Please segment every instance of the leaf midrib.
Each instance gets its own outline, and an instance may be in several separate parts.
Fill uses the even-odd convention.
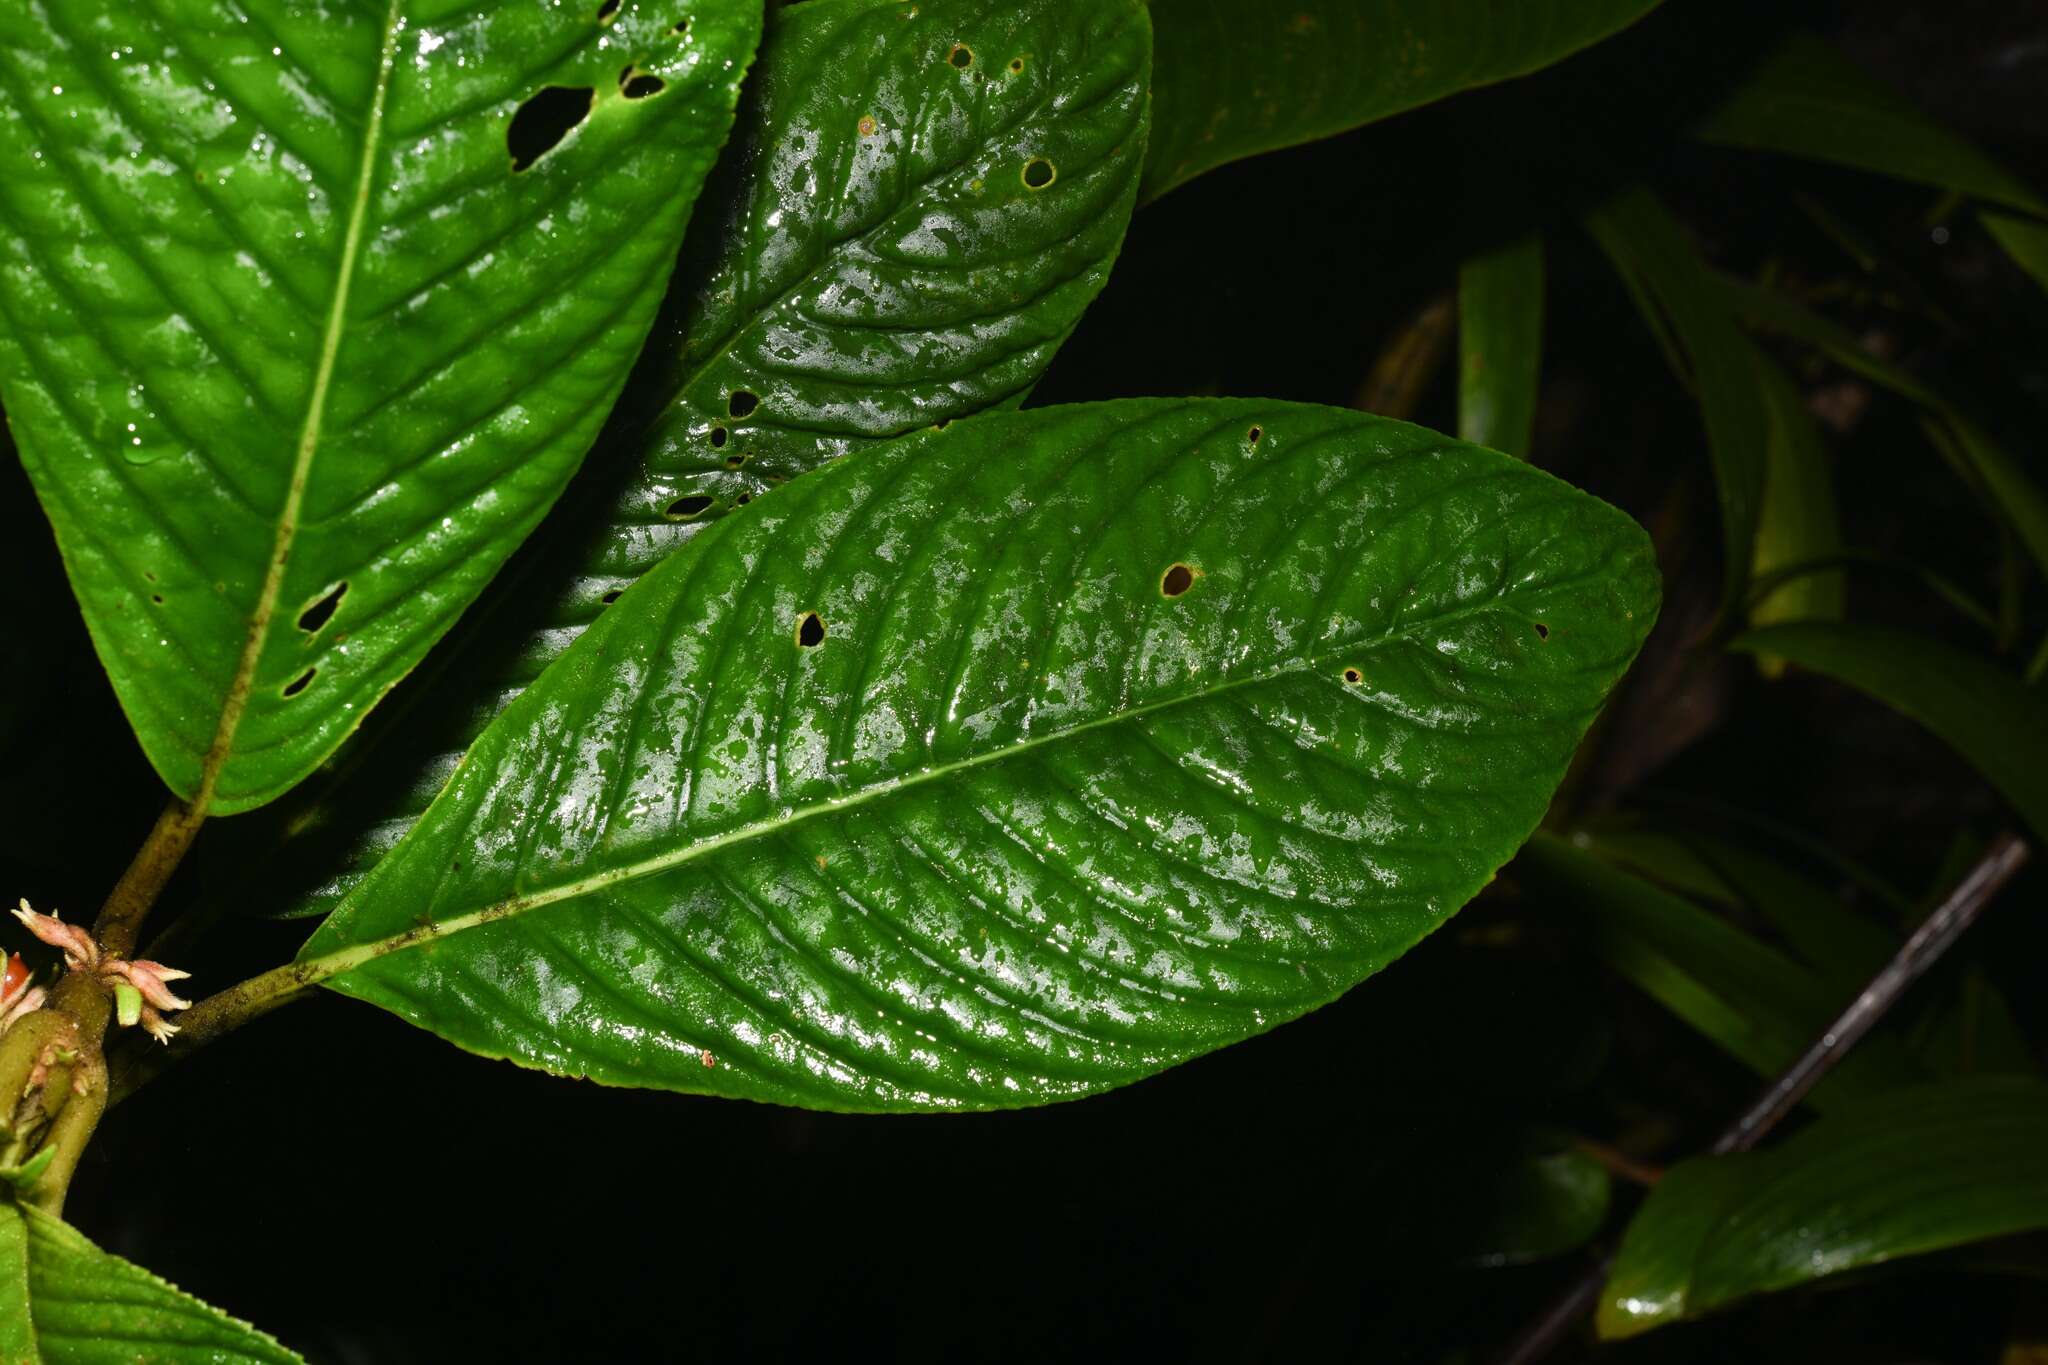
[[[466,914],[414,926],[400,933],[296,962],[286,969],[300,988],[317,983],[386,955],[610,887],[671,871],[724,848],[774,834],[818,818],[843,812],[924,784],[1017,757],[1041,747],[1164,710],[1199,703],[1242,689],[1316,671],[1327,663],[1323,654],[1307,654],[1287,664],[1036,735],[1000,748],[907,773],[838,797],[798,808],[687,844],[682,848],[526,895],[498,901]],[[1386,633],[1370,643],[1349,645],[1331,642],[1325,652],[1350,657],[1409,640],[1422,632],[1492,611],[1504,610],[1510,594],[1450,611]],[[444,796],[461,780],[458,771],[441,790]]]
[[[347,321],[347,308],[375,178],[376,164],[405,0],[390,0],[384,19],[378,72],[363,132],[361,158],[315,372],[284,502],[279,511],[272,549],[241,654],[224,696],[216,732],[201,763],[200,782],[189,805],[194,816],[206,815],[222,772],[232,756],[235,736],[244,717],[275,613],[299,524],[299,518],[319,442],[335,369]]]

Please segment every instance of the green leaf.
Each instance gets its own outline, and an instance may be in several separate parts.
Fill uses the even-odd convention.
[[[1827,451],[1817,425],[1795,386],[1780,367],[1752,347],[1766,416],[1765,474],[1751,577],[1762,582],[1785,570],[1838,556],[1843,551],[1834,486]],[[1839,620],[1844,612],[1845,580],[1839,569],[1792,576],[1761,592],[1748,609],[1749,624],[1760,626],[1785,621]]]
[[[1993,664],[1921,635],[1883,627],[1834,623],[1774,626],[1750,632],[1732,642],[1730,649],[1782,656],[1797,666],[1829,675],[1868,694],[1926,727],[1963,756],[2013,807],[2039,838],[2048,838],[2048,699]]]
[[[2038,214],[2048,214],[2048,202],[1963,138],[1955,136],[1877,82],[1826,43],[1800,35],[1782,44],[1701,128],[1698,135],[1709,142],[1781,153],[1849,166],[1954,191]]]
[[[1938,448],[1964,478],[1976,486],[1993,513],[2009,524],[2042,570],[2048,573],[2048,497],[2015,456],[1983,429],[1960,414],[1947,399],[1904,370],[1869,354],[1851,331],[1773,291],[1725,277],[1718,284],[1737,311],[1766,327],[1816,348],[1838,364],[1926,408],[1932,416],[1927,429]]]
[[[323,912],[412,825],[485,723],[644,572],[719,517],[839,455],[1024,397],[1106,281],[1132,212],[1144,152],[1149,53],[1145,8],[1134,0],[924,0],[909,13],[893,0],[818,0],[778,12],[771,23],[726,164],[710,181],[670,301],[617,421],[554,522],[429,667],[462,685],[420,687],[417,712],[364,735],[336,781],[312,785],[287,816],[293,832],[275,862],[323,878],[310,894],[267,895],[305,915]],[[1039,157],[1054,167],[1053,183],[1033,190],[1023,173]]]
[[[1732,611],[1740,603],[1753,553],[1766,469],[1763,452],[1767,427],[1754,347],[1740,330],[1717,283],[1680,224],[1650,191],[1635,187],[1588,214],[1587,227],[1615,265],[1682,380],[1691,380],[1703,412],[1722,518],[1726,564],[1724,607]]]
[[[1541,237],[1529,237],[1466,261],[1459,274],[1459,333],[1460,341],[1459,434],[1462,439],[1528,459],[1538,397],[1544,302],[1544,258]]]
[[[1471,88],[1536,71],[1618,31],[1653,9],[1659,0],[1486,0],[1450,5],[1438,0],[1388,0],[1369,6],[1341,0],[1151,0],[1157,58],[1153,138],[1142,195],[1148,201],[1203,172],[1247,156],[1326,137]]]
[[[403,0],[333,9],[278,0],[167,11],[107,0],[0,11],[0,395],[104,663],[149,758],[177,795],[214,814],[252,809],[288,789],[332,751],[450,624],[545,513],[592,441],[652,321],[698,188],[725,137],[761,11],[743,0],[544,5],[487,0],[438,21],[407,13]],[[566,109],[582,120],[522,171],[513,160],[541,121]]]
[[[1529,892],[1582,919],[1590,927],[1596,948],[1616,971],[1760,1076],[1775,1076],[1791,1063],[1853,998],[1856,987],[1844,988],[1756,939],[1732,923],[1555,836],[1540,835],[1530,841],[1513,867],[1513,877]],[[1845,1059],[1812,1094],[1816,1110],[1925,1078],[1925,1073],[1895,1037],[1873,1035]]]
[[[302,949],[297,975],[383,1006],[474,1051],[599,1080],[856,1110],[981,1108],[1045,1102],[1123,1084],[1305,1013],[1386,964],[1465,903],[1537,823],[1577,741],[1653,623],[1658,587],[1647,538],[1623,515],[1523,464],[1401,423],[1330,409],[1240,401],[1141,401],[978,417],[840,462],[713,526],[643,578],[483,734],[426,816]]]
[[[1977,967],[1964,972],[1952,991],[1929,1005],[1915,1024],[1912,1041],[1915,1053],[1925,1059],[1935,1075],[1946,1077],[2003,1074],[2039,1077],[2041,1068],[2026,1030],[2002,992]]]
[[[1608,1172],[1592,1158],[1566,1144],[1559,1135],[1534,1130],[1497,1136],[1491,1144],[1463,1154],[1473,1157],[1456,1167],[1461,1188],[1441,1195],[1451,1215],[1452,1251],[1465,1264],[1493,1267],[1527,1264],[1571,1251],[1590,1242],[1604,1226],[1613,1194]]]
[[[266,1335],[181,1292],[140,1267],[102,1251],[62,1221],[33,1208],[18,1206],[0,1197],[0,1360],[17,1365],[124,1365],[141,1360],[156,1365],[243,1365],[244,1361],[293,1365],[301,1359]]]
[[[1855,333],[1777,291],[1726,275],[1716,277],[1716,287],[1726,296],[1730,307],[1752,323],[1810,346],[1845,368],[1931,410],[1947,412],[1945,401],[1910,373],[1869,353]]]
[[[57,1152],[56,1145],[47,1145],[28,1159],[16,1165],[0,1166],[0,1182],[6,1183],[17,1197],[26,1197],[54,1162]]]
[[[1898,939],[1877,921],[1845,909],[1830,890],[1777,860],[1727,840],[1688,831],[1598,830],[1574,837],[1577,845],[1689,896],[1757,916],[1770,925],[1799,958],[1845,1002],[1885,966],[1898,948]]]
[[[1983,429],[1951,412],[1944,423],[1927,422],[1929,436],[1978,487],[1986,503],[2007,523],[2043,572],[2048,574],[2048,497],[2015,455]]]
[[[2044,288],[2048,290],[2048,224],[2008,214],[1985,212],[1980,214],[1981,221],[2012,259]]]
[[[1597,1327],[1604,1338],[1624,1337],[1720,1308],[1753,1294],[1779,1291],[1891,1260],[2048,1226],[2048,1087],[2007,1077],[1908,1088],[1827,1116],[1769,1151],[1690,1160],[1670,1170],[1634,1217],[1598,1308]]]

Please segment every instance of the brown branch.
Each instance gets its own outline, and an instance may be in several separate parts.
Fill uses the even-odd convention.
[[[177,1016],[178,1032],[168,1046],[138,1043],[121,1051],[113,1060],[110,1106],[119,1104],[173,1064],[246,1023],[309,993],[325,975],[314,964],[290,963],[236,984],[204,999]]]
[[[1662,1178],[1665,1173],[1663,1168],[1640,1162],[1613,1146],[1583,1137],[1575,1137],[1572,1143],[1573,1148],[1599,1165],[1612,1176],[1646,1189],[1654,1187]]]
[[[1967,875],[1815,1042],[1722,1131],[1708,1150],[1717,1155],[1750,1150],[1799,1104],[1831,1067],[1897,1003],[1909,986],[1943,955],[2030,857],[2027,845],[2009,832],[1999,835]],[[1613,1263],[1613,1252],[1602,1249],[1596,1261],[1524,1327],[1495,1359],[1495,1365],[1533,1365],[1547,1356],[1597,1304]]]
[[[183,858],[205,817],[174,798],[166,807],[128,867],[107,898],[94,925],[94,934],[106,954],[125,958],[133,954],[144,919]]]

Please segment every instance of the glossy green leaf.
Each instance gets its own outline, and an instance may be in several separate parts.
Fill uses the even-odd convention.
[[[1816,422],[1793,383],[1773,361],[1755,351],[1759,389],[1766,415],[1765,472],[1751,576],[1760,583],[1797,566],[1810,565],[1842,554],[1843,546],[1829,456]],[[1748,620],[1753,625],[1842,618],[1846,586],[1841,569],[1799,573],[1760,591],[1749,606]]]
[[[0,393],[104,663],[150,759],[176,794],[220,814],[270,801],[322,761],[453,621],[548,509],[596,434],[654,317],[694,196],[728,131],[739,83],[758,36],[760,6],[736,0],[537,5],[508,1],[324,5],[290,0],[154,8],[87,0],[0,11]],[[565,101],[585,116],[544,154],[527,135]]]
[[[1367,5],[1345,0],[1151,0],[1157,57],[1152,148],[1145,173],[1144,196],[1148,201],[1205,171],[1247,156],[1326,137],[1471,88],[1536,71],[1618,31],[1653,9],[1659,0],[1389,0]]]
[[[2048,838],[2048,697],[2025,686],[2018,678],[1979,657],[1963,653],[1927,636],[1883,627],[1836,623],[1775,626],[1750,632],[1731,643],[1731,649],[1780,655],[1798,666],[1826,674],[1867,693],[1929,729],[1966,759],[2013,807],[2039,838]]]
[[[641,579],[482,735],[432,809],[301,950],[299,975],[380,1005],[475,1051],[600,1080],[857,1110],[975,1108],[1044,1102],[1122,1084],[1305,1013],[1386,964],[1464,904],[1536,824],[1581,735],[1653,622],[1658,586],[1647,538],[1621,514],[1525,465],[1400,423],[1332,409],[1237,401],[1143,401],[980,417],[841,461],[716,524]]]
[[[1985,212],[1979,216],[1985,227],[2011,257],[2044,289],[2048,289],[2048,224],[2010,214]]]
[[[301,1359],[268,1336],[183,1293],[138,1266],[100,1250],[67,1224],[38,1210],[0,1199],[0,1359],[11,1365],[129,1365],[140,1360],[155,1365],[289,1365]]]
[[[1544,260],[1542,239],[1531,236],[1469,260],[1460,269],[1458,294],[1460,361],[1458,430],[1460,438],[1526,459],[1529,455],[1538,398],[1544,307]]]
[[[1827,1116],[1768,1151],[1691,1160],[1669,1170],[1631,1223],[1597,1313],[1602,1337],[1623,1337],[1723,1307],[1751,1295],[1782,1290],[1895,1259],[2048,1226],[2048,1089],[2037,1082],[1990,1078],[1902,1090]]]
[[[430,667],[463,685],[419,687],[417,712],[365,735],[337,780],[314,784],[287,814],[293,834],[274,861],[322,879],[309,893],[267,896],[301,914],[322,913],[412,825],[488,718],[542,670],[634,580],[717,518],[838,455],[1024,397],[1106,280],[1132,211],[1144,153],[1149,47],[1144,7],[1135,0],[924,0],[909,13],[893,0],[811,0],[772,19],[727,161],[708,186],[671,298],[613,429],[548,530]],[[1055,179],[1034,189],[1024,173],[1043,158]]]
[[[1845,988],[1762,942],[1727,920],[1553,835],[1534,837],[1514,864],[1513,875],[1526,891],[1587,924],[1598,950],[1613,968],[1697,1031],[1762,1076],[1775,1076],[1791,1063],[1854,997],[1857,987]],[[1835,1068],[1810,1097],[1817,1110],[1927,1077],[1925,1071],[1893,1036],[1871,1036]]]
[[[1737,326],[1724,295],[1682,226],[1650,191],[1638,187],[1614,198],[1587,216],[1588,228],[1618,269],[1653,333],[1660,338],[1681,379],[1691,381],[1703,412],[1721,513],[1726,561],[1725,607],[1732,610],[1740,601],[1753,555],[1766,471],[1764,451],[1767,423],[1754,347]]]
[[[1964,139],[1954,135],[1890,91],[1825,42],[1800,35],[1779,46],[1699,131],[1704,140],[1841,164],[1959,192],[2039,214],[2048,214],[2048,201]]]

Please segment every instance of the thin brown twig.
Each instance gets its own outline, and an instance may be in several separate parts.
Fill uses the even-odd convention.
[[[1916,979],[1937,961],[2029,859],[2028,845],[2008,831],[1996,838],[1967,876],[1902,945],[1887,964],[1800,1057],[1723,1130],[1708,1150],[1717,1155],[1750,1150],[1796,1107],[1835,1063],[1876,1025]],[[1495,1359],[1495,1365],[1533,1365],[1547,1356],[1597,1304],[1613,1263],[1613,1252],[1602,1249],[1593,1264],[1526,1325]]]
[[[1575,1137],[1571,1146],[1614,1176],[1645,1189],[1653,1187],[1661,1180],[1665,1172],[1663,1168],[1638,1161],[1615,1147],[1589,1138]]]
[[[174,798],[166,807],[128,867],[107,898],[95,922],[94,933],[105,953],[117,957],[129,957],[134,951],[144,919],[183,858],[205,817]]]

